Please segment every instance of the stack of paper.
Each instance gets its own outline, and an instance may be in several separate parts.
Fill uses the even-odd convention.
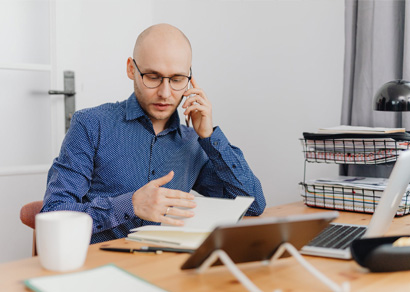
[[[254,197],[247,197],[239,196],[234,199],[227,199],[203,197],[195,197],[195,202],[197,203],[197,207],[193,209],[195,216],[190,218],[177,218],[185,222],[184,226],[148,225],[133,229],[126,239],[150,243],[158,245],[184,248],[195,249],[201,244],[213,229],[219,225],[224,224],[236,223],[244,215],[251,204],[254,200]]]
[[[304,133],[304,139],[301,139],[304,150],[306,160],[310,162],[323,162],[345,164],[377,164],[395,161],[400,153],[405,150],[409,149],[410,143],[407,141],[399,141],[398,139],[408,139],[404,128],[359,127],[353,126],[343,126],[345,125],[327,128],[320,128],[316,134]]]
[[[374,127],[352,126],[345,125],[341,125],[341,126],[330,127],[326,128],[320,128],[317,133],[324,133],[335,134],[339,133],[362,134],[383,134],[394,133],[405,132],[405,128],[394,128]]]
[[[377,164],[395,161],[398,155],[403,151],[409,149],[410,143],[405,141],[396,141],[390,138],[373,138],[369,139],[338,139],[316,140],[308,140],[300,139],[305,150],[305,157],[307,161],[316,162],[331,162],[345,164]]]
[[[376,207],[387,185],[388,179],[380,178],[350,177],[346,175],[330,179],[326,178],[306,181],[302,189],[302,195],[304,198],[305,204],[309,206],[352,211],[370,213],[374,213]],[[396,214],[398,216],[408,214],[410,210],[410,184],[406,192],[403,196],[402,201]]]

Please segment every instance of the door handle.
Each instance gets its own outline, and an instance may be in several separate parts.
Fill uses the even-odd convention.
[[[75,95],[75,92],[67,91],[60,91],[54,90],[50,90],[49,89],[48,94],[53,95],[68,95],[70,96]]]
[[[73,71],[64,71],[64,91],[54,90],[49,90],[48,93],[50,95],[64,95],[65,118],[65,131],[67,132],[70,126],[70,123],[73,115],[75,111],[75,94],[76,96],[75,87],[75,75]]]

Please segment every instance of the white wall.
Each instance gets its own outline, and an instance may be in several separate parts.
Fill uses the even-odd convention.
[[[303,162],[302,147],[298,140],[304,131],[316,131],[319,127],[339,125],[340,120],[343,73],[344,35],[344,1],[313,0],[293,1],[274,0],[270,1],[220,1],[216,0],[200,1],[176,1],[158,0],[153,2],[154,23],[166,22],[174,24],[186,33],[193,46],[193,72],[200,86],[205,90],[213,105],[214,123],[220,126],[233,144],[240,147],[252,168],[261,181],[269,206],[301,200],[298,183],[303,179]],[[324,165],[319,167],[308,165],[309,174],[313,176],[322,176],[337,172],[337,167]]]
[[[76,108],[80,109],[95,106],[103,103],[125,100],[133,91],[132,81],[126,76],[126,62],[128,57],[132,55],[134,43],[138,34],[152,23],[151,0],[123,0],[119,1],[109,0],[57,0],[56,11],[57,71],[61,73],[58,77],[59,88],[63,88],[63,70],[73,70],[76,75]],[[63,108],[61,103],[61,112],[59,116],[62,114]],[[63,140],[63,134],[59,140]]]
[[[76,74],[77,109],[96,105],[106,102],[126,99],[132,91],[132,83],[125,75],[125,64],[127,57],[131,55],[135,39],[142,30],[153,23],[168,22],[181,28],[191,40],[194,52],[193,71],[199,83],[213,103],[214,123],[220,126],[233,144],[240,147],[252,168],[261,181],[269,206],[300,200],[298,183],[303,179],[303,161],[302,148],[298,140],[304,131],[314,131],[319,127],[336,125],[340,122],[344,38],[343,34],[344,0],[310,0],[220,1],[212,0],[120,0],[57,0],[56,5],[56,28],[57,50],[56,61],[58,90],[63,88],[62,71],[73,70]],[[15,234],[15,241],[3,241],[0,250],[0,262],[26,257],[31,253],[31,231],[18,221],[18,212],[23,203],[43,197],[46,174],[37,175],[0,177],[0,193],[5,211],[0,212],[1,229],[7,234]],[[335,166],[308,167],[312,176],[323,176],[336,171]],[[57,103],[60,109],[53,114],[53,118],[62,117],[62,99],[55,98],[52,103]],[[63,123],[55,121],[54,126],[63,127]],[[61,143],[62,135],[57,140]]]

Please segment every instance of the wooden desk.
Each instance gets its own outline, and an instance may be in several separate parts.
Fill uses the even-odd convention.
[[[179,268],[189,255],[185,254],[164,253],[160,255],[144,254],[129,254],[113,252],[99,251],[100,244],[90,245],[86,263],[80,270],[85,270],[109,263],[113,263],[169,291],[247,291],[223,266],[210,268],[203,274],[197,274],[193,271],[183,271]],[[410,291],[410,272],[378,273],[370,273],[360,267],[353,261],[339,260],[305,256],[308,261],[323,273],[338,284],[348,281],[351,287],[351,291]],[[242,271],[263,291],[273,291],[278,288],[284,291],[329,291],[329,289],[312,276],[293,258],[283,258],[269,266],[263,266],[259,263],[248,263],[239,265]],[[39,276],[58,274],[41,269],[37,256],[18,261],[0,264],[0,291],[27,291],[22,281],[27,278]],[[262,217],[321,212],[326,210],[310,208],[300,202],[268,208]],[[388,234],[393,235],[410,234],[410,216],[399,218],[395,218]],[[371,215],[344,212],[340,212],[339,222],[359,224],[368,224]],[[127,241],[124,238],[108,242],[110,246],[137,247],[141,244]]]

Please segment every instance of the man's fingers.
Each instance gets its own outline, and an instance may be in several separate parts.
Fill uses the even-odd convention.
[[[170,224],[168,225],[182,226],[184,225],[184,221],[172,218],[168,216],[162,216],[161,220],[160,221],[161,223]]]
[[[132,201],[134,209],[134,213],[142,219],[157,222],[161,222],[174,225],[181,226],[185,223],[178,218],[186,218],[193,217],[194,213],[191,209],[196,207],[196,204],[194,200],[195,196],[193,194],[178,190],[170,189],[161,186],[166,184],[172,180],[174,175],[173,170],[166,175],[147,184],[135,192],[132,198]]]
[[[209,116],[209,114],[207,112],[208,108],[207,107],[202,105],[197,104],[192,106],[185,110],[183,114],[185,115],[189,115],[189,116],[195,113],[199,112],[204,116]]]
[[[189,218],[194,216],[194,212],[190,211],[191,210],[186,210],[175,207],[171,207],[168,211],[167,213],[162,216],[161,215],[160,222],[162,223],[179,226],[183,226],[184,224],[183,218]]]
[[[167,212],[165,212],[164,216],[184,217],[188,217],[186,218],[192,217],[196,214],[195,213],[189,209],[183,209],[176,207],[169,207],[169,209],[167,209]]]
[[[179,199],[192,200],[196,197],[193,194],[184,192],[182,191],[170,189],[167,189],[167,191],[165,195],[166,198],[171,199]],[[172,205],[171,203],[170,205]]]
[[[152,181],[152,182],[156,187],[160,187],[166,184],[171,181],[174,175],[174,173],[175,172],[171,171],[166,175],[164,176]]]
[[[195,201],[187,199],[168,199],[166,205],[169,206],[185,208],[194,208],[197,206],[195,202]]]

